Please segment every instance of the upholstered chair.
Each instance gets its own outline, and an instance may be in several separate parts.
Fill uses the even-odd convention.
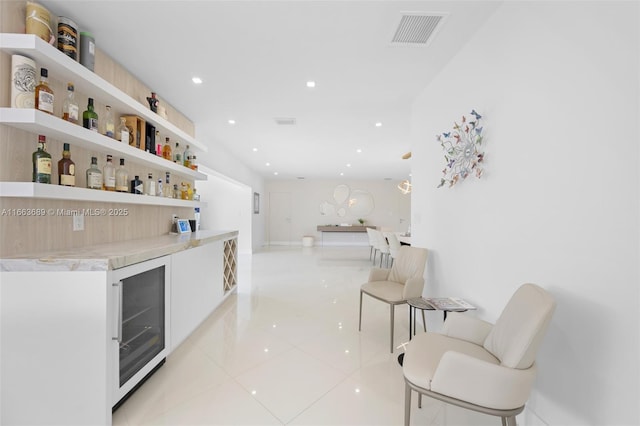
[[[536,355],[550,322],[555,308],[555,302],[545,290],[535,284],[523,284],[513,295],[494,325],[461,313],[450,313],[440,333],[429,332],[415,336],[407,345],[403,363],[403,372],[405,380],[405,426],[410,425],[411,391],[419,392],[419,406],[424,395],[458,406],[487,414],[501,417],[503,426],[516,426],[515,416],[522,411],[531,391],[536,373]]]
[[[393,260],[397,257],[399,249],[400,249],[401,245],[396,234],[392,232],[384,232],[383,234],[386,239],[388,243],[389,249],[389,256],[391,260],[391,265],[393,265]]]
[[[390,350],[393,354],[394,346],[394,320],[395,306],[406,303],[408,299],[422,296],[424,285],[424,273],[428,253],[427,249],[407,246],[401,246],[391,269],[373,268],[370,272],[369,281],[361,286],[360,293],[359,320],[359,330],[361,330],[362,320],[362,309],[363,293],[390,305]]]
[[[370,228],[366,228],[370,249],[370,260],[371,260],[373,256],[373,262],[375,265],[375,257],[377,249],[376,246],[376,237],[374,233],[374,229]]]

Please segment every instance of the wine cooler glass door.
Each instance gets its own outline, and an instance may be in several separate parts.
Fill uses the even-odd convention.
[[[165,348],[164,330],[165,318],[164,296],[165,292],[164,287],[164,266],[162,266],[122,280],[122,338],[119,346],[120,386],[122,386],[142,368]]]

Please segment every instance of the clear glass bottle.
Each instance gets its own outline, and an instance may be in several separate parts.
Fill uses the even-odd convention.
[[[157,182],[155,195],[158,197],[162,197],[163,195],[163,183],[161,178],[159,178]]]
[[[162,151],[162,157],[170,161],[173,161],[172,154],[172,149],[170,143],[170,138],[166,136],[164,147],[163,145]]]
[[[130,134],[129,129],[126,124],[126,118],[124,117],[120,117],[120,123],[116,129],[116,139],[123,143],[129,144],[130,142]]]
[[[63,119],[78,125],[79,115],[79,106],[75,98],[74,85],[71,83],[67,83],[67,96],[63,104]]]
[[[75,163],[71,160],[70,155],[70,148],[69,143],[64,143],[63,148],[62,159],[58,163],[58,175],[59,185],[68,186],[75,187]]]
[[[49,87],[48,82],[48,70],[45,68],[41,68],[41,76],[39,84],[35,87],[35,108],[41,111],[45,112],[49,114],[53,114],[54,98],[54,94],[53,90]]]
[[[197,171],[198,169],[198,167],[196,155],[192,155],[191,157],[190,164],[190,168],[193,170]]]
[[[121,157],[119,166],[116,171],[115,180],[116,178],[115,187],[116,192],[128,192],[128,183],[129,185],[128,176],[128,172],[125,166],[125,160]]]
[[[155,182],[153,178],[153,174],[152,173],[148,173],[148,177],[146,181],[144,183],[144,191],[145,195],[155,196],[156,193],[155,188]]]
[[[166,172],[165,173],[165,182],[163,186],[163,196],[167,198],[172,198],[173,194],[172,193],[172,187],[170,183],[170,172],[168,171]]]
[[[98,114],[94,110],[94,102],[93,98],[88,98],[88,102],[87,109],[83,113],[83,127],[93,131],[98,132]]]
[[[112,161],[112,155],[107,155],[107,161],[103,169],[103,175],[104,189],[108,191],[115,191],[115,167]]]
[[[190,164],[191,154],[190,147],[187,143],[184,153],[183,151],[183,165],[186,167],[190,168]]]
[[[86,176],[87,188],[92,189],[102,189],[103,184],[102,173],[98,167],[97,162],[97,157],[91,157],[91,164],[90,168],[86,172]]]
[[[175,148],[173,152],[173,160],[174,162],[179,164],[183,164],[182,152],[181,151],[179,146],[179,142],[176,142],[175,144]]]
[[[43,135],[39,135],[38,140],[38,146],[36,151],[32,155],[33,171],[32,182],[41,183],[51,183],[51,155],[46,150],[46,137]]]
[[[173,198],[175,199],[179,199],[180,197],[180,192],[177,184],[174,184],[173,187]]]
[[[115,126],[114,122],[113,113],[111,109],[111,106],[107,105],[106,108],[106,112],[104,121],[105,125],[105,135],[111,138],[115,138]]]

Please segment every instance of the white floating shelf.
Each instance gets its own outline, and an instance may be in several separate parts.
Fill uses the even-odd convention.
[[[113,155],[120,154],[125,160],[170,172],[196,180],[207,180],[207,175],[190,169],[181,165],[120,142],[116,140],[38,110],[32,109],[0,108],[0,123],[36,134],[43,134],[52,139],[56,139],[85,149]]]
[[[48,199],[70,200],[105,203],[135,204],[140,205],[170,206],[181,207],[206,207],[207,203],[202,202],[134,194],[90,189],[75,187],[69,187],[52,184],[46,184],[27,182],[0,182],[0,197],[5,198],[25,198]]]
[[[207,147],[176,126],[152,111],[147,107],[58,50],[35,35],[29,34],[0,33],[0,49],[10,54],[18,54],[26,56],[36,61],[38,67],[46,67],[51,78],[56,77],[73,81],[76,90],[87,94],[101,104],[110,105],[115,109],[127,114],[135,114],[154,125],[158,130],[162,130],[174,140],[178,140],[182,143],[186,143],[196,149],[204,152],[208,151]]]

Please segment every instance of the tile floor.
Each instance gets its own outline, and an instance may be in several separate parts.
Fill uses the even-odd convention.
[[[272,248],[241,258],[237,293],[231,296],[168,358],[166,363],[127,401],[113,415],[113,425],[399,425],[403,423],[404,385],[401,367],[397,363],[398,350],[389,354],[388,306],[369,297],[364,298],[362,332],[358,332],[358,302],[360,285],[366,281],[371,267],[368,247]],[[500,425],[498,418],[471,412],[425,398],[422,409],[418,409],[415,394],[412,409],[412,425]],[[396,346],[408,339],[408,312],[406,306],[396,307]]]

